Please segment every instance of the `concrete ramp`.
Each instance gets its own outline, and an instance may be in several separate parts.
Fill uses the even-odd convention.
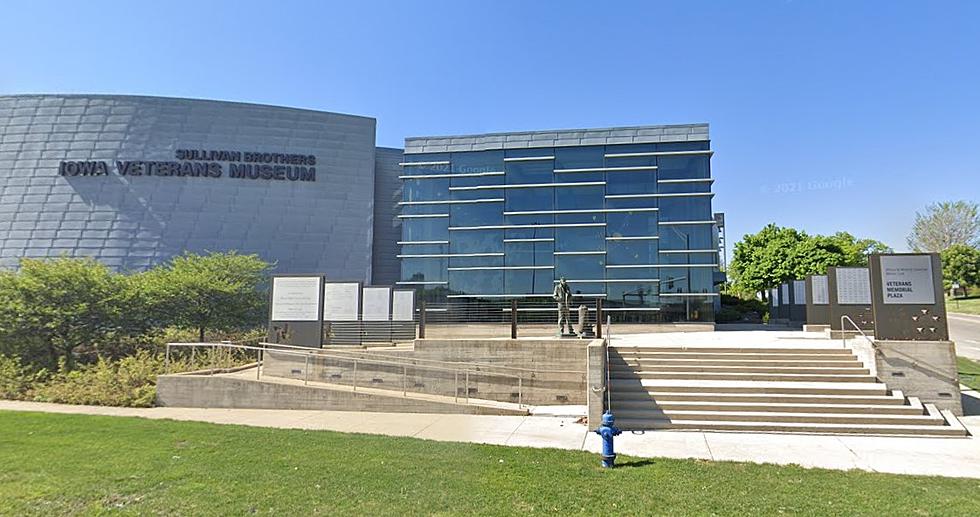
[[[159,376],[157,382],[157,406],[169,407],[324,410],[495,415],[528,415],[528,409],[512,403],[445,396],[389,390],[369,387],[358,387],[355,391],[351,386],[314,382],[305,383],[299,380],[266,376],[256,381],[254,369],[214,375],[182,374]]]

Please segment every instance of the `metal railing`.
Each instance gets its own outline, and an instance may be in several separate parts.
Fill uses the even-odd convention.
[[[310,383],[311,362],[314,367],[320,361],[326,369],[326,362],[330,360],[348,364],[351,373],[350,384],[352,391],[358,391],[358,370],[365,372],[365,366],[400,369],[401,391],[403,396],[408,396],[409,392],[416,394],[443,395],[424,391],[424,384],[409,381],[409,377],[417,378],[419,370],[430,372],[439,372],[453,377],[453,398],[456,403],[462,398],[470,404],[471,377],[485,378],[492,377],[507,379],[516,384],[516,398],[518,407],[524,407],[524,376],[507,373],[492,373],[473,368],[461,367],[457,364],[432,364],[438,361],[425,360],[427,364],[411,364],[398,358],[354,357],[345,352],[332,352],[321,349],[309,349],[300,351],[303,347],[273,344],[274,348],[259,346],[238,345],[230,343],[167,343],[165,354],[165,371],[169,374],[174,363],[173,359],[174,351],[187,348],[192,356],[197,348],[207,348],[212,356],[217,356],[217,350],[238,351],[244,356],[253,351],[256,355],[256,362],[221,368],[217,364],[205,370],[195,370],[189,373],[214,375],[216,373],[228,373],[252,367],[256,368],[256,379],[261,379],[267,358],[266,354],[273,353],[287,357],[302,358],[304,364],[303,373],[304,386]],[[463,396],[460,398],[460,380],[462,380]],[[326,384],[345,384],[341,382],[322,382]],[[388,391],[400,391],[383,388],[371,387]],[[415,375],[409,376],[410,367]],[[369,386],[362,383],[361,389]]]
[[[842,346],[843,348],[847,348],[847,338],[846,334],[845,321],[849,322],[859,334],[867,340],[872,347],[877,350],[877,345],[874,340],[867,335],[853,320],[853,319],[846,315],[841,315]]]
[[[514,299],[485,299],[451,298],[445,303],[420,303],[417,313],[418,333],[420,338],[482,338],[491,337],[515,339],[519,337],[554,337],[557,333],[559,312],[555,302],[549,296]],[[601,298],[581,296],[574,299],[568,311],[568,327],[574,330],[575,334],[585,337],[602,337],[603,303]]]

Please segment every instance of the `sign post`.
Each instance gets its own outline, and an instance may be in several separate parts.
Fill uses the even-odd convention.
[[[270,292],[270,320],[267,339],[273,343],[321,348],[322,344],[322,286],[323,280],[321,276],[294,275],[273,276]]]
[[[942,283],[942,267],[938,254],[909,254],[872,255],[870,259],[872,288],[874,295],[872,302],[874,312],[875,334],[878,339],[888,340],[931,341],[945,341],[949,339]]]

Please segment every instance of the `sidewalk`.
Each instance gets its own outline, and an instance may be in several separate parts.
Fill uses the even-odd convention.
[[[662,457],[786,464],[842,470],[855,469],[880,472],[980,478],[980,441],[976,438],[919,438],[805,435],[679,431],[649,431],[641,434],[625,433],[616,439],[617,452],[638,457]],[[366,433],[445,441],[582,450],[597,453],[601,449],[600,438],[570,417],[534,416],[489,416],[325,411],[178,408],[122,408],[66,405],[0,400],[0,410],[6,410],[139,417],[268,427]],[[980,432],[980,415],[961,418],[974,435]]]

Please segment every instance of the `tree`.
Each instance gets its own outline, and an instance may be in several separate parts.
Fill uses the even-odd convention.
[[[149,294],[159,306],[160,313],[167,316],[171,324],[196,329],[200,340],[204,342],[206,330],[219,330],[223,331],[253,327],[265,318],[266,296],[263,290],[270,265],[255,255],[242,255],[233,251],[225,253],[211,253],[207,255],[188,253],[174,258],[164,266],[147,272],[142,280]]]
[[[111,271],[104,265],[92,259],[80,259],[63,257],[55,260],[22,259],[18,273],[10,272],[0,275],[0,338],[6,350],[12,348],[28,356],[28,360],[39,360],[46,355],[53,367],[61,357],[65,360],[66,368],[72,369],[76,363],[75,351],[82,346],[97,346],[114,338],[135,331],[129,326],[138,319],[126,315],[130,310],[139,313],[140,308],[135,304],[125,278]]]
[[[887,251],[888,247],[879,241],[868,239],[858,239],[846,232],[839,232],[832,236],[811,235],[792,228],[782,228],[770,223],[757,234],[746,236],[735,245],[729,271],[734,279],[733,287],[738,291],[763,292],[782,283],[801,278],[811,274],[822,274],[830,266],[856,266],[867,265],[869,253]]]
[[[911,232],[907,239],[908,246],[915,251],[940,252],[956,244],[962,244],[972,247],[980,247],[980,208],[977,203],[962,201],[944,202],[928,205],[925,213],[916,213],[914,225]]]
[[[980,285],[980,250],[961,244],[955,244],[940,252],[943,268],[944,288],[950,289],[953,283],[959,283],[966,293],[967,286],[975,286]]]

